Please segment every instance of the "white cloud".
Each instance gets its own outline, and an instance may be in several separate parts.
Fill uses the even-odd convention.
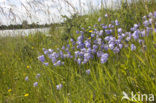
[[[11,23],[12,24],[20,23],[24,20],[26,20],[30,23],[34,22],[38,22],[41,24],[54,22],[58,22],[62,20],[61,15],[65,15],[69,16],[75,12],[77,12],[81,14],[86,13],[89,9],[89,5],[91,5],[94,7],[100,7],[100,2],[97,1],[99,0],[1,0],[0,3],[0,25],[3,24],[7,25]],[[111,0],[106,0],[109,1]]]

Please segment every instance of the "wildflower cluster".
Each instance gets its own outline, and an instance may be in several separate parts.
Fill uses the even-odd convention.
[[[35,87],[37,87],[38,86],[38,82],[34,82],[33,85]],[[36,75],[36,80],[37,78],[38,80],[41,75],[39,73]],[[29,77],[27,75],[25,78],[25,81],[29,81]]]
[[[102,64],[107,62],[109,57],[109,53],[108,50],[110,50],[114,52],[114,54],[118,54],[123,48],[131,48],[131,51],[135,51],[137,47],[133,43],[139,42],[142,46],[144,44],[144,40],[142,39],[146,36],[147,38],[150,34],[150,32],[155,31],[156,33],[156,21],[155,23],[156,16],[156,12],[152,13],[149,13],[149,15],[143,17],[143,23],[138,24],[134,24],[130,31],[126,31],[121,28],[118,20],[112,21],[111,24],[100,24],[101,22],[101,18],[98,19],[98,26],[97,24],[93,26],[93,28],[88,31],[83,28],[81,31],[76,30],[77,35],[79,35],[76,40],[75,38],[71,38],[68,43],[68,44],[63,46],[59,50],[59,47],[56,52],[52,49],[47,49],[43,48],[44,55],[39,56],[38,58],[44,65],[48,66],[49,63],[45,61],[45,56],[47,56],[52,62],[54,66],[58,66],[63,65],[66,58],[73,59],[77,64],[82,65],[87,63],[91,60],[99,60]],[[106,19],[108,16],[106,13],[105,15]],[[85,71],[89,74],[90,71]],[[86,35],[89,34],[90,36]],[[91,28],[91,27],[92,26],[88,27]]]

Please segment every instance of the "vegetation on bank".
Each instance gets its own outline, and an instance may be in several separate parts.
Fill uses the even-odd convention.
[[[40,28],[44,28],[51,27],[55,25],[56,26],[60,26],[62,25],[58,23],[52,24],[54,23],[48,24],[40,24],[36,23],[28,24],[28,22],[27,21],[23,21],[22,24],[18,24],[4,25],[0,25],[0,30],[10,30],[23,29],[27,29]]]

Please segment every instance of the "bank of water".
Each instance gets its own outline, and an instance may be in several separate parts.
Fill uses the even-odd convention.
[[[37,32],[41,32],[47,34],[48,34],[48,33],[50,29],[51,28],[37,28],[33,29],[23,29],[9,30],[0,30],[0,36],[15,36],[22,35],[23,36],[36,33]]]

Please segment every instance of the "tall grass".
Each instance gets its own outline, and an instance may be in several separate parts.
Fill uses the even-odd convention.
[[[39,33],[34,34],[27,36],[5,37],[0,37],[0,103],[67,103],[107,103],[132,103],[126,100],[121,101],[122,96],[123,96],[122,92],[124,91],[129,94],[133,91],[133,92],[137,93],[139,92],[143,94],[153,94],[156,96],[156,53],[156,42],[155,37],[156,33],[152,32],[154,36],[149,36],[148,38],[144,38],[146,46],[146,49],[142,48],[142,46],[135,42],[137,49],[135,52],[130,50],[130,48],[125,48],[117,55],[109,51],[110,56],[108,62],[104,64],[101,64],[100,61],[96,60],[91,61],[87,64],[80,66],[71,59],[67,59],[64,66],[55,67],[50,62],[49,66],[45,66],[40,63],[37,58],[39,55],[43,54],[42,48],[52,48],[56,50],[66,44],[71,37],[75,39],[78,35],[74,32],[77,30],[81,30],[82,27],[87,28],[96,24],[97,24],[97,20],[100,16],[103,22],[108,25],[112,20],[119,19],[121,26],[125,31],[129,31],[133,25],[142,21],[142,17],[147,14],[156,10],[156,3],[154,0],[148,1],[139,0],[137,1],[131,1],[131,3],[123,2],[120,8],[114,10],[109,8],[110,9],[103,8],[99,10],[95,10],[94,12],[81,16],[77,14],[73,15],[71,19],[67,17],[61,29],[54,27],[50,32],[51,36],[46,36],[45,34]],[[61,90],[57,90],[56,85],[60,84],[60,82],[63,86]],[[87,69],[91,69],[90,75],[85,74]],[[34,88],[33,83],[38,81],[38,86]],[[36,76],[38,72],[42,75],[37,79]],[[28,81],[24,80],[27,75],[29,79]],[[107,12],[108,18],[103,17]],[[142,102],[146,103],[146,101]]]

